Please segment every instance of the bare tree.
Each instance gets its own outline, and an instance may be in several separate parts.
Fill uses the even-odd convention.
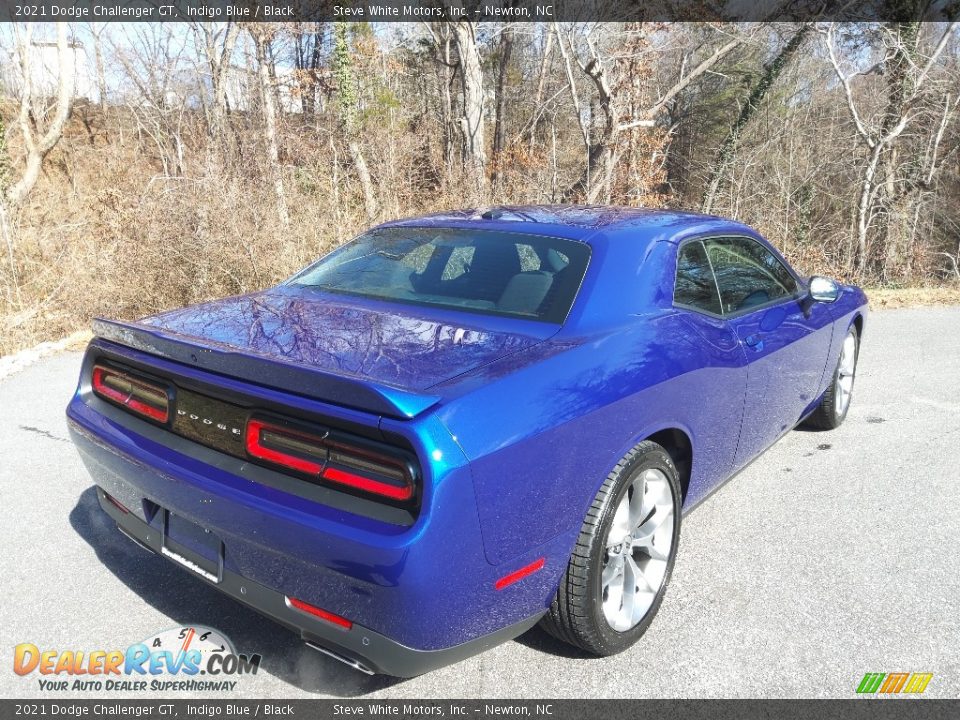
[[[127,35],[127,42],[113,45],[112,53],[135,91],[126,97],[126,108],[137,123],[137,136],[145,138],[154,146],[163,168],[163,178],[178,178],[184,174],[184,126],[190,113],[187,100],[192,91],[192,75],[185,72],[183,61],[187,50],[185,40],[171,31],[167,24],[139,25],[136,30]]]
[[[67,23],[56,23],[58,58],[58,87],[54,116],[44,132],[36,120],[41,113],[34,105],[33,71],[31,57],[32,26],[28,24],[22,29],[17,25],[17,41],[22,83],[18,121],[27,153],[25,167],[20,179],[7,189],[6,200],[12,207],[21,204],[37,182],[44,159],[60,140],[71,111],[74,92],[74,71],[67,33]]]
[[[318,100],[321,96],[319,92],[324,85],[320,75],[321,60],[324,30],[324,23],[318,22],[301,22],[296,24],[294,31],[294,61],[297,72],[296,78],[301,104],[301,109],[304,115],[310,117],[314,116],[317,111]]]
[[[513,31],[511,23],[506,23],[501,32],[499,47],[499,61],[498,65],[495,108],[495,119],[493,145],[493,178],[494,193],[498,190],[502,178],[501,157],[506,145],[507,82],[513,48]]]
[[[90,143],[66,143],[72,124],[43,161],[32,193],[14,209],[6,193],[24,174],[30,148],[21,140],[20,105],[5,113],[0,145],[0,329],[0,354],[70,333],[107,306],[124,318],[269,285],[378,220],[489,201],[487,184],[497,180],[496,199],[514,203],[585,201],[698,209],[712,192],[711,210],[751,225],[777,244],[797,269],[852,280],[950,284],[960,283],[960,27],[938,22],[816,25],[830,43],[806,39],[786,58],[786,46],[804,29],[798,24],[517,24],[502,37],[500,23],[465,25],[438,21],[383,33],[367,25],[294,23],[248,27],[237,23],[97,25],[104,77],[94,77],[95,44],[90,49],[91,78],[109,101],[106,125],[99,107],[80,107]],[[58,113],[58,46],[51,42],[29,53],[27,137],[39,151]],[[15,49],[2,78],[9,96],[18,93],[19,53]],[[856,242],[861,209],[866,208],[862,253]],[[55,27],[32,25],[33,39]],[[10,28],[0,43],[26,33]],[[912,7],[926,0],[895,0]]]
[[[866,272],[868,264],[868,240],[876,202],[877,176],[883,157],[892,152],[897,141],[915,118],[914,106],[924,90],[932,69],[960,24],[955,22],[948,25],[924,62],[919,58],[916,46],[919,35],[919,23],[893,24],[887,27],[885,37],[890,47],[881,63],[861,72],[845,71],[835,43],[836,26],[829,23],[823,32],[830,62],[843,90],[847,108],[861,142],[868,152],[867,160],[862,171],[857,205],[855,247],[847,256],[852,268],[862,277]],[[888,101],[878,122],[868,119],[855,98],[852,82],[857,76],[867,75],[885,63],[890,74]]]
[[[211,136],[218,139],[222,137],[228,109],[227,98],[229,80],[232,64],[233,53],[239,33],[239,26],[235,23],[228,21],[222,30],[218,24],[210,22],[195,23],[191,26],[199,39],[210,70],[212,97],[209,127]]]
[[[474,187],[474,203],[483,204],[488,196],[487,163],[483,117],[483,102],[484,98],[482,66],[476,34],[476,22],[457,21],[452,25],[460,62],[460,73],[463,102],[463,113],[460,119],[460,126],[464,144],[464,159]]]
[[[716,160],[709,178],[701,207],[704,213],[712,212],[714,200],[732,160],[741,135],[754,115],[763,103],[768,93],[791,58],[797,51],[813,25],[804,22],[774,58],[766,66],[752,89],[746,101],[742,106],[737,117],[717,151]]]
[[[6,246],[12,281],[19,307],[23,305],[15,256],[14,239],[10,219],[10,211],[22,204],[37,182],[45,158],[60,140],[71,111],[74,92],[74,70],[72,66],[66,23],[57,23],[58,83],[55,109],[53,117],[44,132],[40,126],[41,111],[34,106],[33,70],[31,57],[32,49],[32,26],[28,24],[22,29],[15,25],[21,84],[20,108],[18,122],[23,137],[26,159],[24,170],[16,182],[8,184],[9,178],[5,177],[0,198],[0,230]]]
[[[554,39],[556,35],[555,26],[551,24],[545,35],[545,40],[539,68],[537,85],[533,103],[533,114],[529,121],[529,142],[531,151],[535,142],[536,132],[544,106],[544,92]]]
[[[449,179],[454,159],[454,137],[456,133],[451,87],[459,69],[459,64],[453,57],[454,35],[450,23],[440,22],[436,23],[425,23],[424,26],[431,38],[433,55],[437,72],[437,87],[440,98],[440,119],[443,135],[443,157],[447,176]]]
[[[107,27],[107,23],[88,23],[90,34],[93,39],[94,52],[99,104],[101,108],[106,107],[107,101],[107,88],[103,50],[103,46],[102,37]]]
[[[251,23],[246,26],[254,45],[257,64],[257,75],[259,84],[261,105],[263,113],[265,137],[267,148],[268,171],[271,177],[276,200],[278,217],[283,228],[289,228],[290,220],[279,157],[277,125],[277,111],[275,103],[273,87],[268,66],[268,48],[274,31],[272,27],[261,24]]]
[[[339,106],[339,126],[346,141],[349,154],[364,194],[364,205],[368,221],[372,223],[378,215],[379,208],[370,173],[360,144],[356,135],[356,116],[358,101],[356,80],[354,76],[348,43],[346,23],[336,22],[334,28],[335,43],[334,48],[334,66],[333,71],[337,84],[337,94]]]
[[[565,192],[565,200],[584,197],[587,202],[594,202],[605,189],[608,195],[616,160],[617,143],[622,132],[636,128],[654,128],[658,117],[677,96],[741,43],[739,38],[730,39],[710,52],[688,71],[682,64],[680,75],[656,100],[640,108],[626,98],[619,78],[611,79],[608,60],[596,36],[596,24],[582,38],[582,50],[578,45],[573,28],[559,33],[558,46],[563,57],[572,100],[587,152],[587,160],[582,176]],[[594,87],[601,116],[598,130],[591,132],[588,119],[581,111],[571,65],[571,57]],[[635,38],[641,37],[645,30],[641,27],[630,31]]]

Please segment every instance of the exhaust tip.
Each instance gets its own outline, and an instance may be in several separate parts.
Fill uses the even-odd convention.
[[[347,657],[329,649],[309,641],[305,641],[305,644],[312,649],[337,660],[348,666],[365,674],[371,676],[376,675],[375,671],[371,669],[361,662],[355,659]]]

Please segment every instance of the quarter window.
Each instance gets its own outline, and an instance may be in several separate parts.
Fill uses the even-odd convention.
[[[704,241],[708,256],[719,290],[723,313],[729,315],[794,295],[797,290],[797,283],[790,272],[776,256],[756,241],[746,238],[717,238]]]
[[[717,315],[721,314],[720,300],[712,271],[702,242],[696,241],[683,245],[678,254],[674,299],[675,304],[708,312]]]

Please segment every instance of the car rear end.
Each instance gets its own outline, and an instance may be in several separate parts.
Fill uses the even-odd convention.
[[[569,228],[566,237],[516,232],[514,225],[494,220],[460,218],[443,227],[400,224],[378,227],[317,262],[280,287],[151,316],[135,323],[96,321],[76,392],[67,410],[72,437],[97,485],[101,507],[131,539],[298,632],[307,643],[365,671],[408,677],[470,655],[532,627],[549,605],[569,553],[570,538],[554,533],[501,556],[482,529],[471,466],[458,440],[439,418],[466,398],[446,384],[470,376],[482,387],[485,367],[521,367],[524,355],[560,331],[584,277],[591,251]],[[536,495],[538,475],[503,466],[493,472]],[[517,438],[501,438],[502,428],[482,424],[465,432],[493,447]],[[484,512],[489,519],[508,498],[486,497]],[[531,506],[527,521],[536,528],[538,511]],[[495,402],[516,403],[518,397],[497,397]]]
[[[165,346],[137,328],[118,326],[91,341],[84,359],[78,388],[66,411],[72,437],[96,485],[101,507],[128,538],[299,633],[306,643],[363,671],[410,677],[482,650],[533,626],[553,591],[539,582],[515,583],[504,593],[503,577],[518,568],[494,567],[485,558],[469,466],[453,437],[430,413],[396,399],[392,416],[370,401],[353,408],[292,390],[281,364],[251,381],[234,354],[173,339]],[[359,380],[342,380],[357,386],[355,397],[363,397]],[[330,374],[318,374],[315,388]]]

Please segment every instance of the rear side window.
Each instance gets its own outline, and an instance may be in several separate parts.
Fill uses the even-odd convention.
[[[703,245],[698,241],[688,243],[681,248],[678,255],[674,299],[674,304],[720,315],[721,311],[720,299],[712,270]]]
[[[703,242],[719,289],[724,314],[734,314],[793,295],[797,290],[797,284],[791,273],[775,255],[756,241],[746,238],[735,237],[710,239]]]
[[[492,314],[523,317],[561,324],[568,314],[584,276],[590,255],[590,246],[576,241],[525,234],[449,228],[384,228],[364,234],[295,276],[289,283],[327,291],[414,304],[438,306]]]

